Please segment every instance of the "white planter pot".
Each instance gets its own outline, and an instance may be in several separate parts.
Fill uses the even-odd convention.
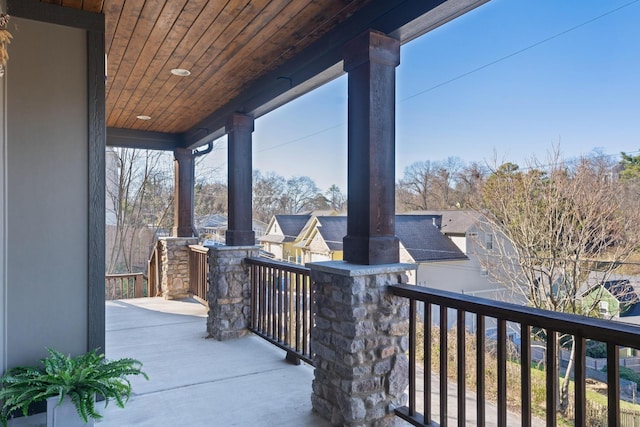
[[[77,413],[75,406],[71,400],[68,397],[64,399],[60,405],[58,405],[59,397],[52,397],[47,399],[47,427],[94,427],[94,420],[90,417],[88,423],[85,423]]]

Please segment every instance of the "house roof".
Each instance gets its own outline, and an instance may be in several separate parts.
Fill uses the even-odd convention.
[[[295,241],[304,228],[307,223],[311,217],[308,215],[275,215],[275,220],[278,224],[281,230],[284,237],[280,242],[291,242]]]
[[[443,235],[437,227],[433,225],[432,215],[396,215],[396,234],[402,244],[409,253],[415,262],[434,261],[464,260],[468,258],[450,239]]]
[[[482,214],[474,210],[429,210],[425,211],[418,211],[410,212],[410,214],[433,215],[438,215],[442,217],[440,225],[442,233],[447,234],[458,234],[463,235],[473,228],[481,218]]]
[[[211,214],[196,219],[196,226],[199,228],[226,228],[228,219],[226,215],[220,214]]]
[[[330,250],[333,251],[339,251],[343,250],[343,239],[347,232],[347,218],[344,216],[322,216],[317,218],[319,225],[317,229]]]
[[[257,118],[343,74],[342,57],[344,44],[368,29],[380,31],[405,43],[479,6],[489,0],[322,0],[258,1],[236,0],[63,0],[9,0],[9,14],[26,17],[37,6],[41,15],[61,15],[64,10],[71,21],[99,21],[91,16],[96,12],[104,14],[107,61],[106,110],[108,145],[158,149],[193,148],[204,145],[225,134],[225,125],[231,113],[240,112]],[[191,76],[181,77],[171,74],[170,69],[190,69]],[[138,120],[137,115],[150,116],[150,120]],[[85,10],[84,16],[74,8]]]
[[[619,279],[617,280],[610,280],[606,281],[602,284],[605,289],[614,297],[620,302],[632,304],[637,304],[640,300],[637,291],[633,284],[627,279]]]
[[[620,302],[628,305],[628,309],[622,312],[619,316],[626,317],[640,316],[640,278],[637,276],[612,274],[608,275],[606,280],[603,280],[603,272],[591,272],[583,287],[584,291],[581,293],[583,297],[591,293],[602,286],[610,294]]]
[[[396,215],[396,234],[402,244],[416,262],[455,260],[463,260],[468,259],[451,240],[442,234],[434,224],[434,219],[440,219],[433,215]],[[343,250],[343,239],[347,232],[347,216],[326,216],[317,218],[316,229],[331,251]],[[303,242],[298,245],[303,247]]]

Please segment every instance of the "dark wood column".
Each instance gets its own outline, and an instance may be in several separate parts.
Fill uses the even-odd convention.
[[[395,263],[399,262],[399,241],[395,234],[395,69],[399,63],[400,42],[379,32],[370,30],[345,45],[344,56],[344,69],[348,74],[348,216],[347,235],[344,239],[344,260],[352,263],[369,265]]]
[[[231,246],[255,246],[255,234],[252,228],[252,133],[254,129],[254,121],[253,117],[237,113],[230,116],[226,125],[226,131],[228,135],[228,229],[226,233],[226,245]]]
[[[174,218],[173,237],[191,237],[196,235],[193,219],[194,203],[195,157],[190,149],[183,149],[179,148],[174,150]]]

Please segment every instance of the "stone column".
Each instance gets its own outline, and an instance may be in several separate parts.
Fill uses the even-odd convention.
[[[161,266],[161,284],[162,296],[166,299],[180,299],[189,297],[189,245],[193,245],[198,243],[197,238],[170,237],[172,238],[162,238],[158,240],[158,244]]]
[[[313,382],[312,403],[314,411],[326,418],[335,426],[381,427],[393,425],[396,419],[394,409],[406,404],[405,390],[408,385],[408,356],[404,353],[408,350],[409,304],[406,299],[392,296],[386,290],[387,285],[407,282],[406,271],[416,268],[411,264],[399,264],[380,266],[355,265],[337,261],[332,262],[309,264],[313,284],[315,327],[311,329],[310,344],[314,354],[315,378]]]
[[[231,115],[226,125],[226,130],[228,134],[228,229],[226,233],[226,245],[231,246],[240,246],[255,245],[255,235],[252,225],[252,133],[254,129],[254,118],[237,113]]]
[[[178,148],[174,152],[174,218],[173,237],[191,237],[197,235],[193,223],[195,172],[195,158],[191,150]]]
[[[209,336],[218,340],[224,340],[238,338],[245,335],[248,331],[250,319],[251,293],[250,271],[248,266],[243,262],[246,257],[258,257],[260,248],[256,246],[209,246],[209,282],[208,299],[209,309],[207,325],[207,329]]]
[[[348,74],[348,210],[347,235],[344,239],[344,260],[358,264],[386,264],[399,262],[399,241],[395,234],[395,67],[399,64],[400,42],[377,31],[370,30],[345,45],[344,54],[344,69]]]

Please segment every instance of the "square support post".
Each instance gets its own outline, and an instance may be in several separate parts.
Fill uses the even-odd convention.
[[[195,164],[195,160],[191,150],[179,148],[174,150],[174,218],[173,237],[192,237],[197,235],[193,223],[194,204]]]
[[[229,117],[226,126],[226,131],[228,135],[228,229],[226,233],[226,246],[246,246],[255,245],[255,235],[252,222],[252,133],[254,129],[254,118],[246,115],[235,113]]]
[[[344,260],[356,264],[389,264],[399,262],[399,241],[395,234],[395,69],[399,64],[400,42],[377,31],[370,30],[345,45],[344,54],[344,69],[348,74],[348,210],[347,235],[344,239]]]

